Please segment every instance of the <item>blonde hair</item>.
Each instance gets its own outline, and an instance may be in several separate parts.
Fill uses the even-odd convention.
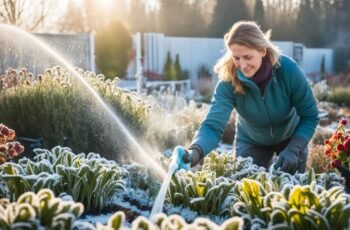
[[[224,36],[224,40],[226,48],[226,52],[217,62],[214,67],[214,71],[218,74],[220,80],[227,81],[232,81],[233,86],[236,92],[241,94],[245,94],[242,83],[238,78],[236,73],[237,69],[234,64],[230,51],[230,46],[234,44],[245,46],[249,48],[254,49],[261,51],[266,49],[268,57],[273,67],[279,65],[278,61],[280,54],[280,50],[270,42],[271,30],[269,30],[264,34],[256,22],[250,21],[240,21],[233,24],[232,28]]]

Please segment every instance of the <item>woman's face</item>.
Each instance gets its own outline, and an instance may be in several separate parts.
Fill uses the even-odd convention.
[[[241,70],[246,77],[251,78],[258,71],[261,66],[262,62],[262,58],[264,57],[266,53],[266,49],[263,50],[265,51],[259,51],[255,49],[248,48],[248,47],[236,44],[234,44],[230,46],[231,53],[233,60],[234,64],[237,68]]]

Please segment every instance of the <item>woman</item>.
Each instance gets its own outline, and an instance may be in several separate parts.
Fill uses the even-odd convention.
[[[233,109],[237,109],[238,117],[236,123],[235,150],[237,156],[252,157],[255,164],[268,168],[271,163],[273,155],[277,153],[278,159],[274,167],[286,172],[293,173],[297,171],[301,173],[305,172],[307,156],[307,145],[313,135],[318,122],[318,112],[316,102],[303,72],[295,61],[285,55],[281,55],[279,51],[269,40],[270,30],[265,35],[255,22],[241,21],[234,24],[230,31],[224,35],[224,40],[227,50],[226,54],[218,61],[214,68],[220,79],[215,90],[210,110],[194,137],[191,145],[187,150],[179,146],[173,151],[177,156],[177,162],[180,168],[188,169],[196,164],[218,144],[228,119]]]

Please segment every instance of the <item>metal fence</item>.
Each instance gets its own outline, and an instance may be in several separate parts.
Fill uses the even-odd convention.
[[[1,36],[0,41],[0,74],[4,73],[6,69],[11,68],[18,69],[25,68],[29,71],[35,74],[40,74],[48,68],[58,65],[62,66],[64,64],[48,50],[51,49],[65,61],[71,65],[86,70],[95,71],[95,62],[94,39],[93,34],[33,34],[35,38],[34,39],[24,33],[17,34],[11,31],[9,33]]]

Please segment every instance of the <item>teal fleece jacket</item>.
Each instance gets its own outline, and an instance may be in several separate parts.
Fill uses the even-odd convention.
[[[237,111],[238,116],[236,122],[236,141],[259,145],[269,146],[277,144],[288,138],[295,136],[302,137],[308,143],[312,136],[319,121],[316,101],[303,72],[294,60],[282,54],[279,60],[280,65],[277,67],[273,67],[271,78],[267,85],[263,95],[262,95],[258,86],[252,81],[245,77],[241,71],[237,71],[238,78],[242,81],[245,92],[245,94],[237,94],[231,82],[219,81],[216,87],[209,112],[194,137],[190,149],[199,148],[204,156],[217,146],[220,140],[225,127],[233,109]]]

